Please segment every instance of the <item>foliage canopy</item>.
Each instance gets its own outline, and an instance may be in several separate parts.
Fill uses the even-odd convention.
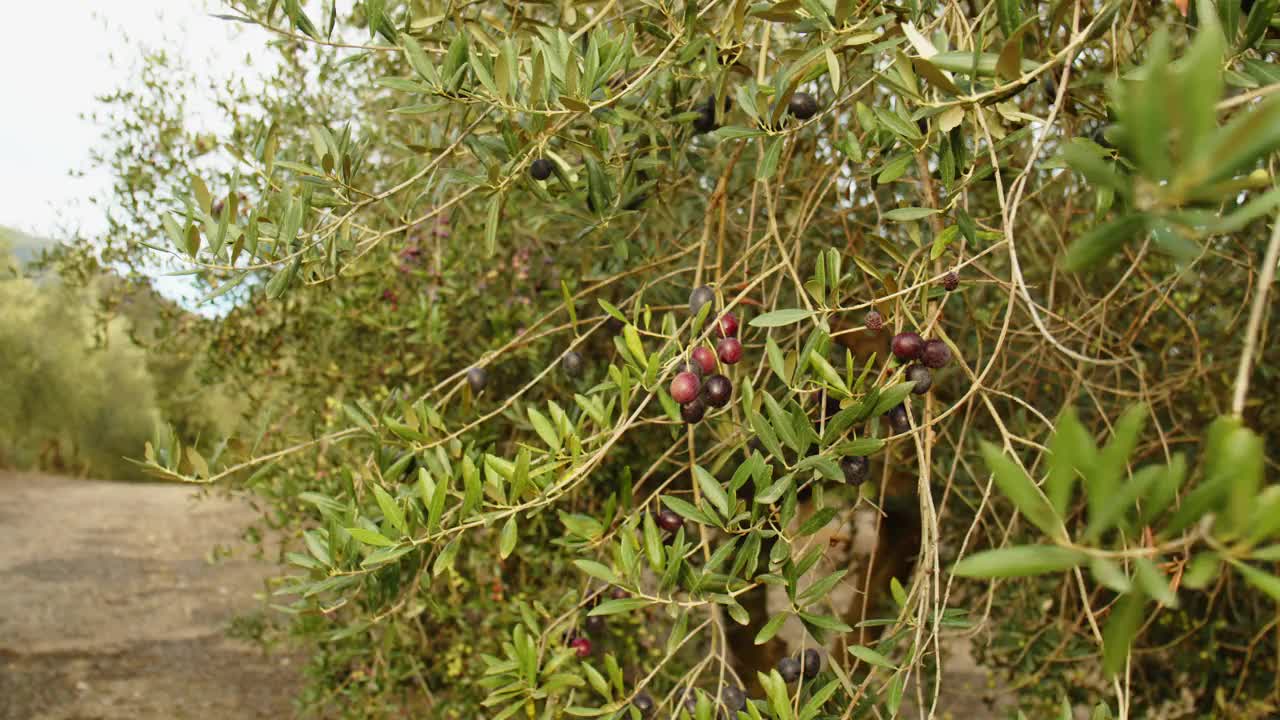
[[[346,13],[325,2],[234,0],[224,18],[267,30],[278,72],[259,93],[236,83],[215,91],[232,127],[216,139],[185,132],[178,76],[153,65],[140,88],[107,99],[120,204],[102,257],[111,262],[176,262],[231,311],[219,324],[197,327],[215,368],[255,403],[257,429],[208,459],[174,442],[146,449],[149,471],[172,480],[236,482],[273,500],[273,517],[295,539],[277,607],[318,646],[308,707],[349,706],[353,717],[423,706],[435,717],[637,717],[639,692],[665,712],[709,719],[726,683],[748,688],[748,718],[882,717],[938,706],[942,637],[977,633],[984,658],[1015,674],[1024,708],[1100,705],[1096,716],[1226,712],[1237,718],[1273,712],[1275,653],[1253,653],[1274,617],[1277,497],[1262,437],[1276,437],[1273,326],[1266,302],[1280,241],[1264,227],[1280,200],[1271,173],[1280,133],[1272,1],[1171,6],[1118,2],[856,3],[851,0],[514,2],[366,1]],[[720,364],[733,386],[731,401],[693,425],[666,389],[691,348],[716,346],[723,312],[741,319],[742,362]],[[936,341],[928,391],[917,395],[889,341],[906,330]],[[830,652],[817,676],[789,685],[775,665],[802,644]],[[566,637],[594,626],[595,657],[578,659]],[[705,284],[714,300],[691,313],[690,290]],[[582,378],[561,370],[569,352],[586,359]]]

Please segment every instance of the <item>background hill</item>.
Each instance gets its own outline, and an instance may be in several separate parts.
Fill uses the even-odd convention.
[[[23,267],[29,266],[46,251],[56,248],[59,242],[49,238],[34,236],[6,226],[0,226],[0,253],[7,253]]]

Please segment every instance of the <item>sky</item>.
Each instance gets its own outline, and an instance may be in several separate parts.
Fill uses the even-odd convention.
[[[89,171],[90,150],[102,141],[102,129],[79,116],[94,111],[96,97],[128,84],[144,48],[166,49],[181,56],[187,65],[220,77],[243,71],[246,53],[263,52],[264,31],[210,17],[209,13],[227,11],[218,0],[61,0],[55,3],[6,3],[5,26],[22,31],[8,33],[0,47],[0,91],[4,109],[0,111],[0,224],[34,234],[64,239],[79,229],[89,236],[103,228],[102,210],[85,201],[90,196],[104,197],[110,184],[108,175],[100,172],[72,178],[72,171]],[[217,124],[217,117],[201,117],[197,107],[195,122]]]

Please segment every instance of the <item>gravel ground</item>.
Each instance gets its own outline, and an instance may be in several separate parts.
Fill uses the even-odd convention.
[[[243,502],[217,498],[197,500],[193,488],[163,484],[123,484],[32,474],[0,472],[0,720],[185,720],[293,717],[292,698],[300,684],[298,656],[266,653],[254,644],[229,639],[225,634],[233,617],[262,608],[255,596],[273,570],[270,564],[249,557],[247,546],[237,543],[241,532],[256,516]],[[211,549],[220,544],[234,548],[231,557],[212,562]]]

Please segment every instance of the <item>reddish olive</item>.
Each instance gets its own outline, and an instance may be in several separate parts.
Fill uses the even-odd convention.
[[[717,362],[715,353],[709,348],[701,345],[694,348],[691,352],[691,358],[701,369],[704,374],[715,372]]]
[[[892,352],[898,359],[905,362],[919,358],[924,346],[924,342],[919,334],[912,332],[905,332],[895,335],[892,341]]]
[[[725,313],[719,318],[718,325],[718,330],[721,337],[736,337],[738,333],[739,325],[737,318],[731,313]]]
[[[592,651],[592,645],[589,639],[585,637],[580,636],[574,638],[569,642],[569,646],[575,650],[577,657],[584,658],[590,655]]]
[[[717,353],[721,361],[728,365],[732,365],[737,363],[741,359],[743,350],[741,342],[737,338],[731,337],[727,337],[720,340],[717,345]]]
[[[684,371],[677,374],[671,383],[669,390],[671,397],[678,403],[683,404],[688,403],[697,398],[700,390],[700,382],[698,378],[693,372]]]

